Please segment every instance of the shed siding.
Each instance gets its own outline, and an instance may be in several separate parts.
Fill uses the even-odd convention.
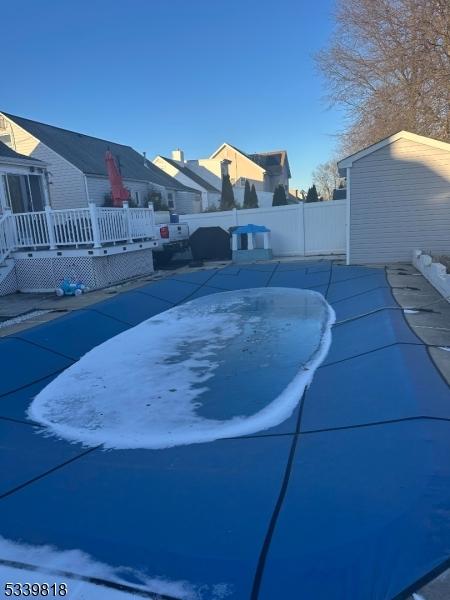
[[[87,201],[84,176],[80,171],[55,152],[43,144],[33,136],[6,117],[4,117],[10,125],[14,141],[14,149],[20,153],[46,162],[49,173],[49,193],[51,206],[55,209],[75,208],[87,205]]]
[[[380,263],[394,261],[410,261],[414,248],[445,253],[450,253],[450,152],[405,139],[400,139],[354,162],[351,168],[350,189],[350,263]]]

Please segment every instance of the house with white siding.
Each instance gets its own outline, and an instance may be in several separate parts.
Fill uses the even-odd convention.
[[[245,182],[255,186],[260,207],[272,206],[273,192],[279,184],[285,188],[287,197],[289,193],[289,181],[291,174],[286,150],[248,154],[228,143],[223,143],[207,158],[185,160],[183,151],[178,150],[171,156],[174,161],[199,177],[217,190],[221,190],[223,174],[228,174],[233,187],[235,200],[242,205],[244,198]],[[155,164],[162,167],[162,161]]]
[[[2,112],[0,112],[0,141],[18,153],[45,162],[48,167],[49,204],[55,209],[76,208],[86,206],[90,200],[99,206],[103,206],[110,191],[110,186],[105,163],[105,155],[108,149],[112,152],[120,168],[125,186],[130,192],[132,203],[137,206],[146,206],[149,200],[159,198],[171,209],[181,214],[201,211],[201,195],[199,191],[178,181],[149,161],[131,147]]]
[[[87,289],[96,289],[153,272],[153,252],[160,245],[155,233],[155,216],[151,202],[161,201],[180,214],[201,211],[201,192],[173,178],[128,146],[63,129],[2,112],[0,116],[0,296],[15,292],[47,292],[57,289],[63,281],[82,282]],[[130,191],[130,200],[121,207],[111,207],[108,201],[111,189],[105,160],[107,151],[112,154],[120,170],[124,186]]]
[[[153,163],[169,175],[185,185],[198,190],[201,194],[202,198],[202,210],[206,210],[209,208],[219,206],[221,195],[221,179],[215,176],[212,183],[210,178],[206,179],[204,172],[202,175],[191,168],[184,158],[184,151],[177,149],[172,152],[171,158],[166,157],[159,155],[153,160]]]
[[[342,160],[338,164],[341,176],[345,176],[347,181],[347,264],[370,263],[385,263],[397,261],[411,262],[413,251],[417,249],[443,255],[450,254],[450,144],[405,131],[401,131]]]

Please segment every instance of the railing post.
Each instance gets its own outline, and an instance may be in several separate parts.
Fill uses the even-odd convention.
[[[17,246],[17,233],[15,219],[11,210],[6,208],[3,212],[3,214],[6,218],[6,243],[8,247],[7,250],[10,251]]]
[[[48,235],[49,249],[52,250],[56,250],[57,248],[55,233],[53,225],[53,220],[51,207],[49,205],[45,205],[44,209]]]
[[[92,202],[88,202],[90,217],[92,230],[93,242],[93,248],[101,248],[100,233],[98,218],[98,213],[96,204]]]
[[[123,201],[123,206],[127,231],[128,243],[133,243],[132,232],[132,227],[130,209],[128,201]]]

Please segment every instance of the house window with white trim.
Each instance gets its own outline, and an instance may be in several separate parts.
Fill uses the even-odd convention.
[[[169,209],[173,209],[174,208],[174,204],[173,195],[172,193],[168,193],[167,195],[168,201],[168,205]]]
[[[44,210],[44,202],[43,180],[41,175],[34,175],[10,173],[2,174],[3,183],[3,187],[5,191],[7,208],[9,208],[15,213],[34,212]]]

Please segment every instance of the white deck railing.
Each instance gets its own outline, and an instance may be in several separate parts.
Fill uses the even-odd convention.
[[[55,249],[59,248],[91,246],[97,249],[103,245],[137,241],[154,238],[154,213],[153,208],[130,208],[125,204],[123,208],[102,208],[90,203],[88,208],[83,208],[56,210],[46,207],[44,211],[24,213],[12,213],[8,211],[0,217],[0,264],[13,250],[27,248],[37,249],[42,248]]]
[[[14,239],[12,223],[11,216],[9,212],[5,214],[0,216],[0,265],[6,259],[14,248]]]

